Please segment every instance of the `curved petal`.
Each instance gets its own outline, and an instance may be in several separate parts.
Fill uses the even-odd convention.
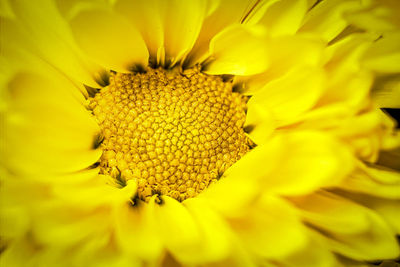
[[[322,192],[294,200],[294,202],[302,211],[302,215],[304,219],[319,231],[329,247],[334,251],[351,258],[359,260],[389,259],[397,257],[400,253],[400,249],[395,237],[395,234],[382,219],[375,212],[339,196],[326,192]]]
[[[326,50],[326,61],[325,68],[328,78],[326,87],[329,88],[319,102],[319,106],[342,102],[356,110],[364,109],[369,103],[369,95],[372,83],[374,78],[372,73],[364,68],[362,68],[362,58],[374,39],[368,35],[364,35],[354,34],[330,46]]]
[[[301,28],[299,32],[306,32],[318,35],[326,42],[333,40],[340,32],[346,28],[350,24],[345,20],[344,13],[356,10],[360,8],[360,4],[359,1],[355,0],[344,1],[340,0],[331,0],[329,1],[321,1],[313,8],[308,12],[305,18],[304,23]]]
[[[203,21],[207,11],[207,2],[200,0],[189,1],[175,0],[167,2],[169,3],[163,7],[165,8],[163,16],[164,34],[164,45],[166,58],[169,64],[173,65],[189,53],[193,46],[200,32]],[[160,5],[165,3],[161,0],[159,0]]]
[[[192,1],[187,1],[175,0],[166,2],[158,0],[146,1],[133,1],[119,0],[116,4],[116,10],[128,18],[136,28],[138,28],[147,44],[153,63],[170,67],[174,65],[188,54],[192,48],[199,34],[204,19],[208,10],[207,1],[202,1],[198,0]]]
[[[364,66],[369,69],[382,73],[400,73],[400,49],[398,44],[400,43],[400,33],[396,33],[385,36],[373,43],[369,49],[365,52]]]
[[[287,125],[292,120],[311,108],[316,104],[319,97],[323,94],[324,90],[325,73],[320,68],[304,68],[295,69],[278,79],[268,83],[261,89],[254,94],[248,102],[248,109],[252,110],[253,103],[270,111],[278,126]]]
[[[246,94],[252,94],[263,88],[266,84],[287,74],[291,71],[304,68],[309,69],[312,67],[321,67],[323,64],[323,52],[325,48],[325,44],[317,38],[298,34],[291,36],[287,36],[277,37],[269,40],[267,45],[270,57],[270,67],[265,72],[249,77],[242,77],[245,81],[245,86],[244,90]]]
[[[395,199],[400,199],[400,173],[394,170],[379,168],[379,166],[375,166],[370,167],[362,165],[353,173],[347,178],[343,182],[340,187],[350,191],[354,191],[380,197]]]
[[[386,76],[376,79],[374,86],[372,90],[372,98],[377,105],[381,108],[400,108],[400,75],[396,75],[392,76]]]
[[[183,205],[176,200],[167,196],[162,196],[161,203],[156,205],[154,197],[151,199],[149,203],[153,218],[156,223],[155,227],[158,234],[164,243],[166,247],[173,255],[177,260],[184,262],[191,261],[187,257],[197,252],[194,249],[201,239],[201,234],[197,224],[193,216],[184,205]]]
[[[159,50],[163,49],[164,43],[164,36],[163,23],[161,13],[161,8],[160,4],[158,0],[151,0],[147,1],[137,0],[117,0],[114,6],[114,8],[118,13],[123,15],[127,19],[131,22],[134,27],[139,30],[147,46],[151,60],[157,61],[157,63],[160,63],[161,59],[157,57]]]
[[[79,205],[81,209],[93,209],[100,206],[115,207],[129,203],[136,194],[137,187],[136,183],[131,180],[128,181],[126,186],[122,188],[118,188],[108,183],[109,177],[102,175],[93,178],[96,178],[84,183],[71,185],[53,185],[52,192],[58,201],[72,205]]]
[[[373,31],[381,33],[392,32],[398,30],[400,27],[400,21],[398,15],[400,9],[400,5],[398,1],[392,0],[371,0],[369,1],[365,1],[365,6],[359,11],[346,14],[346,19],[353,24],[363,29],[367,29],[369,31]]]
[[[243,129],[250,129],[248,133],[252,141],[253,141],[257,144],[263,144],[273,133],[273,132],[278,126],[275,120],[274,116],[270,110],[260,103],[255,101],[247,104],[248,109],[246,116],[246,121]]]
[[[194,246],[194,252],[185,262],[191,262],[194,264],[198,264],[202,262],[206,263],[219,261],[224,259],[229,255],[231,248],[231,236],[232,234],[229,226],[217,212],[210,208],[207,202],[203,201],[200,199],[189,199],[183,204],[193,216],[200,230],[201,239],[199,243]]]
[[[150,209],[148,208],[148,204],[141,202],[133,206],[129,203],[125,203],[125,205],[121,205],[116,211],[115,222],[115,238],[122,250],[130,254],[138,256],[139,258],[149,260],[150,262],[155,261],[161,257],[163,246],[161,239],[154,230],[155,224],[151,217]]]
[[[84,10],[74,17],[70,22],[71,28],[77,42],[92,60],[103,66],[105,69],[121,72],[126,72],[130,70],[134,70],[138,66],[147,66],[148,62],[148,53],[147,48],[139,32],[127,21],[122,17],[115,14],[108,10],[96,9],[91,10]]]
[[[7,90],[6,108],[2,114],[4,121],[4,129],[1,134],[5,141],[1,146],[2,161],[10,168],[18,173],[22,172],[34,174],[59,173],[82,170],[96,162],[102,152],[94,147],[94,141],[99,132],[98,126],[87,110],[70,93],[69,84],[63,80],[59,79],[50,80],[40,75],[33,73],[19,73],[8,83]]]
[[[243,213],[246,209],[246,207],[250,205],[261,191],[257,182],[251,179],[244,179],[245,176],[232,176],[227,172],[225,172],[223,177],[216,183],[211,185],[196,197],[203,199],[212,207],[225,216],[236,216]]]
[[[226,174],[228,178],[255,180],[262,185],[263,191],[285,195],[300,195],[309,193],[321,187],[335,185],[341,181],[353,168],[353,156],[347,147],[342,143],[328,135],[317,132],[299,132],[291,134],[282,134],[272,138],[270,142],[260,145],[253,149],[227,170]]]
[[[306,238],[305,229],[294,208],[288,203],[281,199],[264,194],[258,201],[248,208],[244,215],[240,217],[230,219],[229,222],[239,237],[244,246],[260,257],[271,259],[279,259],[290,254],[297,250],[301,249],[306,243]]]
[[[259,73],[266,70],[269,65],[268,52],[265,45],[267,41],[264,33],[262,29],[254,26],[234,25],[225,29],[216,35],[210,42],[210,55],[213,61],[206,66],[204,72],[210,74],[222,74],[245,75],[251,75]]]
[[[204,61],[207,56],[210,41],[216,34],[225,28],[233,24],[236,24],[240,22],[244,15],[244,10],[249,9],[253,1],[254,0],[220,0],[218,1],[210,1],[210,4],[216,5],[212,8],[210,8],[211,13],[204,20],[201,30],[194,46],[192,50],[187,57],[187,62],[184,64],[187,66],[192,66],[197,63]]]
[[[378,198],[370,198],[366,197],[365,205],[369,207],[374,210],[381,215],[392,228],[398,236],[400,233],[400,217],[398,213],[400,206],[400,200],[396,200],[394,201],[390,199]]]
[[[296,33],[302,24],[302,22],[307,11],[307,0],[282,0],[275,3],[268,8],[263,16],[258,23],[266,27],[269,35],[273,37],[287,35],[292,35]]]
[[[333,252],[326,249],[326,245],[323,239],[322,239],[316,234],[312,231],[308,230],[307,233],[308,237],[307,244],[301,249],[291,254],[287,257],[282,259],[288,266],[305,267],[313,266],[314,267],[344,267],[344,265],[340,264]]]
[[[22,0],[18,1],[11,1],[10,3],[15,14],[16,20],[6,22],[2,21],[2,35],[5,34],[8,45],[15,44],[15,49],[23,49],[36,55],[48,63],[63,74],[77,82],[83,83],[92,86],[98,86],[98,77],[103,71],[100,67],[91,61],[84,55],[75,42],[68,26],[57,9],[54,1],[50,0],[41,0],[40,3],[27,0]]]
[[[33,220],[32,233],[35,239],[36,240],[44,245],[49,245],[65,247],[75,244],[93,235],[98,235],[105,232],[108,222],[106,213],[102,212],[82,211],[73,206],[64,205],[59,203],[52,202],[45,205],[38,205],[37,210],[35,212]],[[61,208],[65,212],[59,212]],[[52,217],[48,215],[52,213]]]

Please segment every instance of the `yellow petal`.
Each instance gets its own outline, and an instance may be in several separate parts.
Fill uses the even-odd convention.
[[[400,156],[400,148],[396,148],[398,149],[394,149],[387,151],[381,151],[378,158],[377,164],[387,168],[390,168],[394,170],[400,171],[400,160],[399,162]]]
[[[259,73],[267,69],[269,65],[268,52],[266,48],[266,38],[264,33],[261,28],[253,26],[238,25],[234,25],[225,29],[216,35],[210,42],[210,54],[213,60],[210,64],[205,67],[205,72],[209,74],[222,74],[245,75],[250,75]]]
[[[212,8],[210,8],[211,14],[205,18],[201,30],[194,46],[187,58],[186,66],[192,66],[203,61],[207,55],[209,44],[212,38],[219,32],[226,27],[232,24],[239,23],[244,15],[245,10],[250,7],[252,0],[222,0],[218,1],[211,1],[210,5],[211,4],[216,5]]]
[[[336,258],[333,252],[327,250],[324,241],[317,235],[312,231],[307,231],[308,238],[307,243],[303,248],[291,254],[287,257],[282,259],[282,262],[285,262],[288,266],[305,267],[313,266],[314,267],[343,267]]]
[[[147,66],[148,62],[148,53],[147,48],[139,32],[126,20],[123,17],[104,9],[95,9],[93,10],[83,11],[73,18],[70,22],[71,28],[78,43],[86,53],[90,56],[92,60],[103,66],[104,68],[120,72],[125,72],[133,70],[139,66]]]
[[[382,144],[381,148],[382,150],[391,151],[398,149],[400,146],[400,132],[397,127],[398,123],[396,119],[391,117],[386,111],[379,109],[379,112],[381,116],[382,138]],[[396,169],[396,167],[393,168]]]
[[[46,183],[50,183],[66,185],[76,184],[83,183],[87,182],[91,180],[95,180],[98,178],[99,168],[100,167],[95,167],[93,166],[81,171],[69,173],[54,175],[45,175],[41,174],[35,175],[30,175],[30,179]]]
[[[115,237],[122,250],[128,253],[133,254],[141,258],[153,261],[160,257],[163,248],[160,238],[154,230],[155,222],[151,220],[151,215],[147,203],[140,202],[133,206],[129,203],[122,205],[116,210],[115,223]]]
[[[251,110],[254,103],[270,111],[276,121],[278,126],[284,125],[291,122],[290,120],[297,117],[302,113],[312,108],[322,94],[324,89],[323,85],[325,79],[324,72],[317,68],[302,68],[300,69],[294,69],[284,76],[269,83],[260,90],[255,93],[248,103],[248,109]]]
[[[372,41],[371,35],[360,35],[354,34],[328,47],[326,51],[326,63],[325,67],[328,79],[327,84],[328,89],[322,99],[320,100],[319,105],[326,105],[338,102],[343,102],[357,109],[363,109],[368,104],[369,98],[369,94],[373,79],[372,73],[364,68],[361,68],[361,63],[363,55],[370,45]]]
[[[358,203],[373,210],[381,216],[396,234],[400,234],[400,217],[398,213],[400,206],[400,200],[396,199],[397,200],[378,197],[366,194],[357,194],[353,192],[347,191],[341,191],[341,195]]]
[[[300,132],[293,134],[284,134],[274,138],[268,143],[260,145],[253,149],[227,170],[226,174],[228,178],[256,179],[261,185],[264,191],[287,195],[296,195],[309,193],[321,187],[334,185],[341,181],[351,170],[353,166],[353,158],[347,147],[330,136],[315,132]]]
[[[269,35],[273,37],[285,35],[290,35],[295,34],[301,25],[307,10],[307,0],[281,0],[283,1],[278,1],[269,7],[261,19],[258,23],[266,27]]]
[[[15,18],[15,15],[13,11],[9,0],[1,0],[0,3],[0,15],[1,17],[10,18]]]
[[[143,2],[141,1],[131,1],[119,0],[116,4],[116,10],[120,13],[125,15],[140,31],[147,44],[152,59],[152,63],[164,65],[170,67],[183,58],[190,52],[196,40],[202,26],[203,21],[208,9],[207,1],[185,1],[175,0],[167,2],[156,0]]]
[[[366,205],[373,209],[382,216],[395,232],[398,236],[400,233],[400,216],[398,212],[400,207],[400,201],[398,200],[394,200],[396,201],[380,198],[375,198],[371,199],[368,199]]]
[[[219,212],[228,216],[236,216],[243,213],[248,205],[256,198],[260,191],[259,185],[252,179],[246,179],[246,176],[239,176],[241,175],[231,176],[229,173],[225,172],[224,176],[216,183],[211,185],[196,197],[203,199],[211,206]],[[251,177],[251,173],[247,176]]]
[[[207,11],[207,2],[199,0],[188,1],[176,0],[169,1],[167,5],[162,1],[160,0],[157,2],[165,8],[163,15],[164,37],[164,43],[166,59],[173,65],[185,56],[193,47],[201,29],[202,24]]]
[[[111,8],[111,2],[113,1],[103,0],[67,0],[69,1],[61,0],[54,0],[61,15],[68,21],[84,10],[89,10],[99,8]]]
[[[308,32],[320,36],[324,41],[328,42],[335,38],[339,33],[350,24],[345,20],[344,15],[347,11],[348,12],[355,10],[360,7],[359,1],[349,0],[350,1],[334,0],[329,1],[322,1],[319,3],[307,13],[304,24],[299,31],[304,32]]]
[[[16,206],[17,207],[3,207],[3,205],[0,209],[0,224],[2,235],[5,241],[10,238],[15,239],[22,237],[29,229],[29,216],[27,212],[24,208]],[[11,204],[8,202],[9,206]]]
[[[381,33],[384,32],[390,32],[398,30],[400,26],[400,21],[398,17],[398,11],[400,10],[400,6],[398,1],[388,0],[374,0],[370,1],[365,1],[365,7],[357,12],[351,13],[346,15],[346,19],[353,24],[358,26],[360,28]]]
[[[108,215],[104,212],[89,212],[80,210],[75,207],[70,207],[66,205],[58,205],[54,202],[46,205],[37,206],[34,216],[34,223],[32,227],[32,233],[37,241],[48,245],[52,244],[59,246],[69,246],[83,240],[93,234],[98,235],[105,232],[108,223],[107,218]],[[64,212],[60,212],[61,209]]]
[[[0,258],[0,261],[2,265],[19,267],[26,266],[28,260],[32,261],[33,256],[35,250],[32,244],[31,244],[25,240],[19,240],[9,244],[6,250],[4,250]]]
[[[200,199],[189,199],[183,203],[184,205],[193,216],[199,228],[201,239],[193,246],[190,254],[185,255],[186,259],[185,262],[196,264],[203,262],[205,263],[218,261],[227,257],[230,251],[231,245],[230,237],[232,233],[229,227],[222,217],[212,209],[210,207],[207,202],[203,201]]]
[[[270,259],[279,259],[299,249],[306,244],[306,240],[305,229],[302,224],[293,207],[289,204],[281,199],[269,196],[265,193],[258,201],[248,208],[243,217],[229,219],[229,221],[245,247],[250,250],[258,256]]]
[[[270,136],[277,127],[277,124],[273,115],[270,110],[266,108],[260,103],[254,101],[247,104],[248,109],[246,116],[246,121],[243,129],[249,129],[250,132],[248,134],[252,140],[257,144],[262,144],[267,141]]]
[[[98,175],[95,179],[80,184],[66,185],[61,184],[59,185],[53,185],[52,189],[54,196],[63,201],[72,205],[80,205],[80,207],[90,209],[104,205],[112,207],[115,206],[125,205],[125,203],[129,203],[136,193],[137,187],[136,183],[132,180],[127,181],[127,185],[122,188],[118,188],[109,183],[108,180],[113,178],[102,175]]]
[[[194,218],[192,214],[190,214],[187,208],[176,200],[167,196],[163,196],[161,205],[155,203],[154,198],[149,203],[151,209],[156,223],[156,230],[158,234],[163,241],[168,250],[172,253],[174,257],[181,261],[185,262],[187,254],[194,253],[193,246],[201,240],[201,234]]]
[[[330,193],[322,192],[305,197],[294,201],[301,210],[305,220],[319,230],[322,238],[324,238],[329,248],[336,252],[351,258],[361,260],[369,260],[391,258],[397,257],[400,251],[394,233],[382,219],[381,217],[371,210],[356,204],[346,199]]]
[[[381,197],[397,199],[400,199],[400,173],[396,171],[388,169],[380,168],[377,166],[372,166],[370,167],[361,165],[358,170],[352,173],[348,178],[343,181],[342,187],[350,191],[354,191],[376,196]]]
[[[381,108],[400,108],[400,75],[396,75],[394,76],[389,76],[378,78],[375,82],[374,86],[372,90],[372,98],[377,105]]]
[[[60,72],[74,80],[92,86],[98,86],[96,79],[103,70],[87,58],[77,46],[69,29],[65,22],[59,13],[53,0],[44,0],[39,4],[26,0],[21,1],[11,1],[10,3],[17,19],[18,23],[14,21],[6,24],[2,24],[2,34],[8,35],[6,39],[8,44],[17,43],[16,48],[22,48],[33,53],[42,58]]]
[[[11,80],[7,87],[7,106],[4,123],[5,128],[2,132],[2,139],[7,140],[1,148],[1,153],[5,158],[8,166],[17,172],[36,173],[59,173],[84,169],[96,162],[102,152],[94,147],[94,141],[99,131],[97,124],[82,104],[75,100],[70,93],[69,83],[64,80],[54,79],[49,79],[33,73],[20,73]]]
[[[395,34],[391,34],[383,37],[372,44],[370,48],[366,52],[364,62],[364,66],[370,69],[378,72],[389,73],[396,73],[400,72],[400,33]]]
[[[271,39],[267,44],[266,44],[270,53],[270,67],[263,73],[252,76],[248,78],[245,76],[245,93],[251,94],[258,91],[268,83],[288,73],[294,69],[309,68],[313,66],[317,67],[322,65],[323,53],[325,46],[321,40],[308,36],[298,34],[294,36],[284,36]]]
[[[159,50],[163,47],[164,43],[164,35],[163,22],[161,14],[162,5],[156,0],[145,1],[137,0],[133,1],[129,0],[119,0],[115,3],[114,7],[117,12],[122,15],[131,22],[134,27],[139,30],[147,46],[151,59],[157,62],[157,54]]]

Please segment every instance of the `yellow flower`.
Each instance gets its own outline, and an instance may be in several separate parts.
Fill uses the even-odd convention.
[[[2,0],[1,9],[1,164],[1,197],[0,208],[1,250],[0,261],[2,266],[329,266],[356,266],[398,257],[400,252],[396,237],[400,232],[399,200],[400,196],[399,154],[400,140],[395,121],[380,109],[400,107],[400,25],[398,18],[400,4],[396,1],[321,0],[267,0],[263,1],[221,0],[157,0],[145,1],[123,0],[69,0]]]

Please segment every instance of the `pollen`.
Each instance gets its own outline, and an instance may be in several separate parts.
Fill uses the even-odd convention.
[[[181,201],[196,196],[211,184],[216,182],[225,170],[237,161],[250,149],[251,141],[243,130],[245,119],[246,98],[241,94],[232,92],[232,82],[224,82],[223,77],[204,74],[197,67],[183,72],[176,69],[170,70],[149,68],[145,73],[110,73],[110,83],[93,97],[89,98],[88,104],[102,131],[103,141],[101,145],[104,152],[100,160],[100,173],[111,176],[123,182],[134,179],[139,187],[137,195],[141,200],[148,201],[153,194],[166,195]]]

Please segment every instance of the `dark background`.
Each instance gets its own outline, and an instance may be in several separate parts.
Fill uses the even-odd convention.
[[[400,122],[400,109],[382,109],[385,111],[393,117],[397,122],[397,128],[400,128],[399,126]]]

